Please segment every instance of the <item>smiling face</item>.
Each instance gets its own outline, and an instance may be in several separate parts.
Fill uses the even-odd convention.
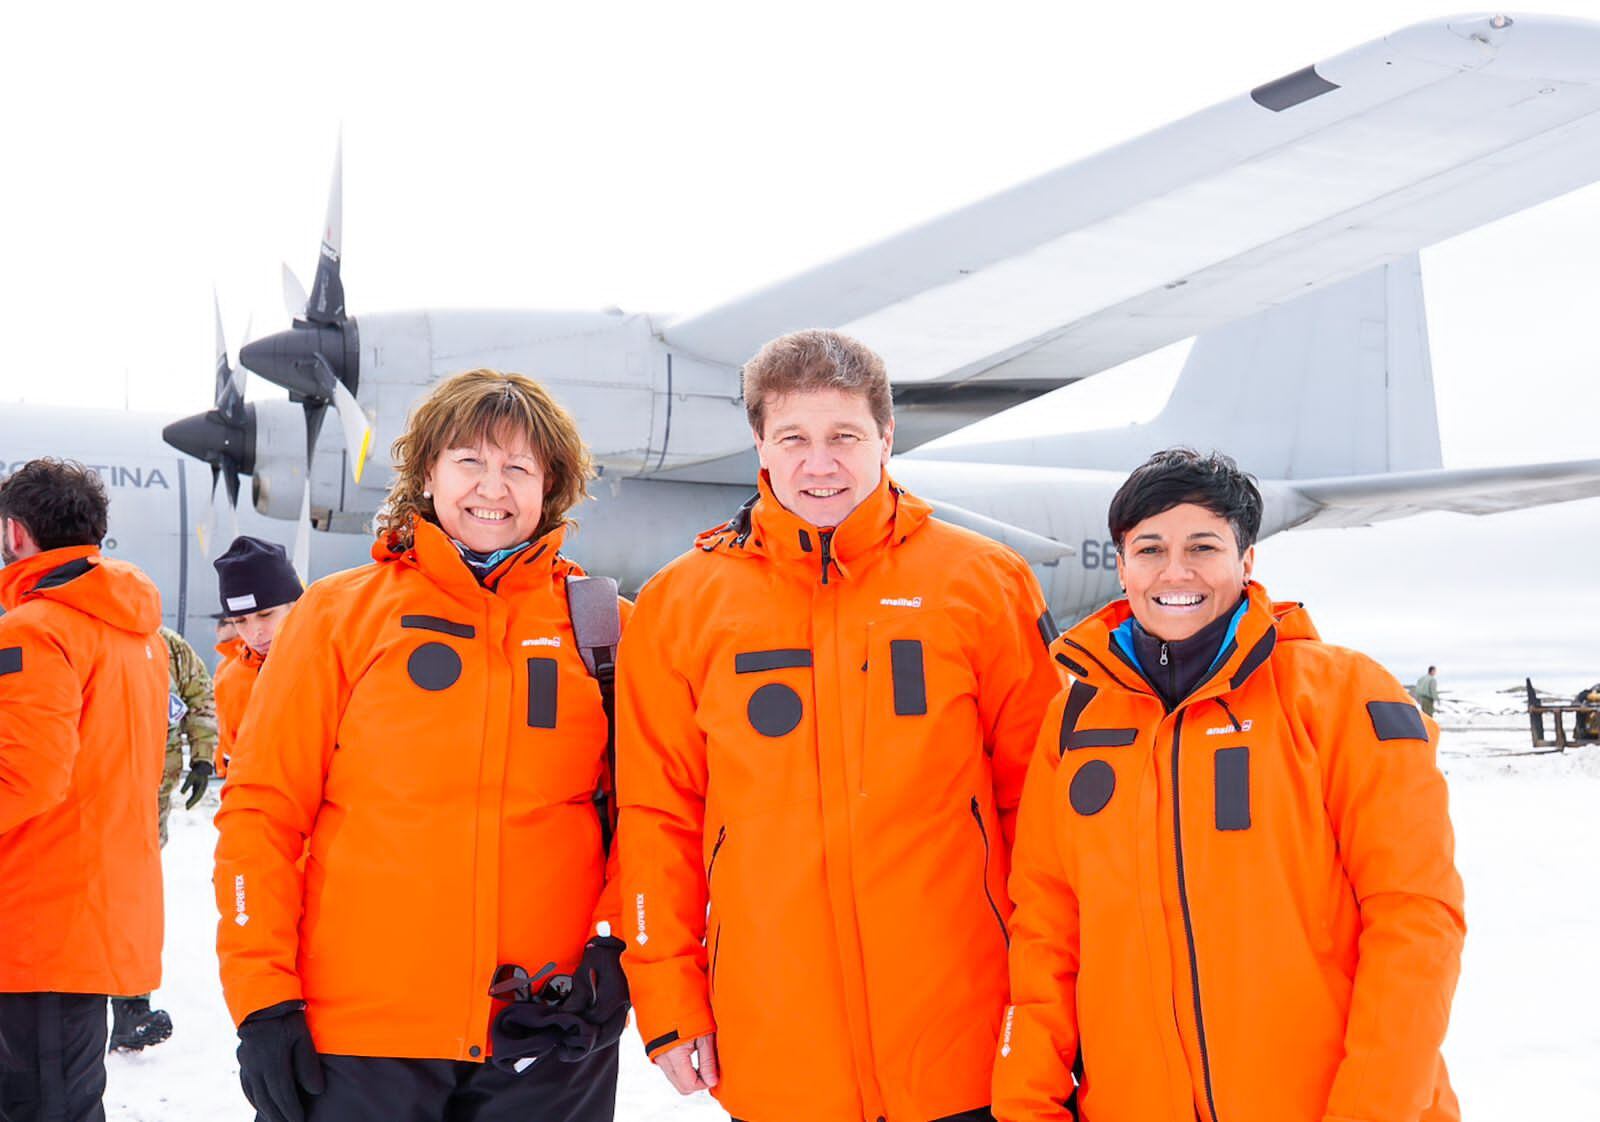
[[[798,392],[768,399],[764,404],[764,431],[754,435],[761,466],[768,472],[773,493],[785,508],[822,529],[836,526],[877,488],[892,449],[893,420],[880,433],[865,395],[829,388]]]
[[[1234,529],[1226,519],[1201,506],[1187,502],[1140,521],[1126,532],[1116,563],[1134,616],[1147,632],[1165,641],[1177,641],[1190,637],[1223,614],[1234,609],[1253,568],[1254,545],[1240,554]]]
[[[545,490],[545,469],[525,435],[501,431],[498,439],[484,438],[472,446],[447,448],[439,454],[428,473],[426,483],[438,523],[449,536],[474,551],[486,554],[530,540],[540,524]]]

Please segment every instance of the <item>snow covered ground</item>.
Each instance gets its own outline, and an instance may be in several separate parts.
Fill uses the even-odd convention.
[[[1450,700],[1442,712],[1441,761],[1450,783],[1460,869],[1466,882],[1469,932],[1446,1055],[1466,1118],[1578,1119],[1600,1117],[1600,926],[1600,746],[1576,748],[1563,755],[1511,755],[1529,750],[1527,723],[1514,696],[1484,688]],[[166,854],[168,928],[163,987],[155,997],[176,1023],[173,1039],[143,1053],[110,1056],[106,1103],[112,1122],[248,1122],[253,1116],[239,1091],[232,1027],[222,1002],[213,947],[215,915],[209,882],[215,795],[194,812],[174,811]],[[624,1038],[618,1118],[630,1122],[706,1122],[727,1116],[704,1095],[682,1100],[647,1062],[633,1032]]]

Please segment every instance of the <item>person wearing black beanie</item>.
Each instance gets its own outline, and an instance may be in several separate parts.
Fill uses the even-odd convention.
[[[235,634],[215,647],[222,659],[214,677],[214,695],[218,724],[217,778],[225,778],[241,722],[260,669],[285,618],[303,589],[283,546],[250,536],[239,536],[213,563],[217,573],[221,613],[219,618],[233,626]]]

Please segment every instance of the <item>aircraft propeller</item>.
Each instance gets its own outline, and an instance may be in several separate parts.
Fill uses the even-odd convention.
[[[342,227],[342,139],[336,157],[315,276],[309,297],[287,263],[283,268],[284,295],[293,322],[289,329],[255,341],[240,350],[240,362],[260,376],[290,391],[291,399],[300,403],[305,413],[307,469],[294,562],[303,579],[308,577],[311,468],[316,442],[329,406],[338,414],[353,478],[359,484],[371,450],[372,429],[353,392],[359,381],[359,340],[356,323],[346,315],[344,291],[340,274]]]
[[[241,474],[250,474],[254,466],[254,409],[245,402],[246,370],[229,362],[219,301],[214,293],[216,351],[213,409],[172,423],[163,428],[163,438],[170,445],[207,463],[211,468],[212,483],[206,516],[197,528],[203,553],[209,557],[217,523],[216,494],[219,481],[225,486],[234,536],[237,536],[237,508]]]

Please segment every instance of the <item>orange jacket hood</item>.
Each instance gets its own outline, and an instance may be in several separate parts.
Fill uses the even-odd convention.
[[[0,570],[0,606],[9,612],[30,599],[47,599],[81,611],[123,631],[141,635],[155,632],[162,622],[159,590],[143,572],[127,562],[101,557],[98,546],[80,546],[45,551],[14,562]]]

